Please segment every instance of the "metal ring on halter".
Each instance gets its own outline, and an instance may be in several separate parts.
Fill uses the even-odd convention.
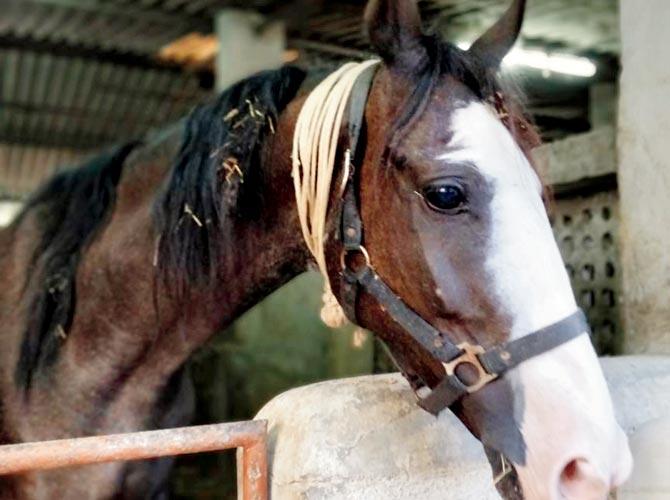
[[[340,258],[340,262],[342,270],[353,274],[354,275],[359,275],[363,271],[371,267],[371,262],[369,254],[364,246],[360,245],[359,247],[348,249],[343,249]],[[365,263],[357,269],[350,267],[347,262],[347,257],[353,256],[357,254],[362,255],[365,260]]]
[[[482,364],[479,355],[485,354],[484,348],[480,346],[475,346],[466,342],[456,346],[462,350],[462,354],[448,363],[442,363],[448,376],[454,376],[460,380],[470,394],[476,392],[494,380],[498,378],[498,374],[492,374],[487,371]],[[456,373],[457,368],[462,365],[469,365],[475,368],[477,372],[477,380],[471,383],[468,383],[460,378]]]
[[[351,170],[351,153],[350,149],[347,149],[344,154],[344,169],[341,183],[339,193],[340,198],[343,196],[346,189],[348,183]]]

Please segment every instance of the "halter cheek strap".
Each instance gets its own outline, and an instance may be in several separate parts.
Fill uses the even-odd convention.
[[[584,313],[580,310],[556,323],[517,339],[487,350],[480,346],[466,343],[457,345],[450,341],[447,334],[436,329],[410,308],[398,297],[373,269],[368,253],[363,244],[363,225],[358,206],[354,164],[359,158],[359,147],[364,118],[364,113],[376,66],[371,66],[358,76],[350,97],[348,112],[348,132],[349,148],[345,154],[340,235],[343,248],[341,262],[340,302],[350,322],[357,323],[356,305],[360,290],[370,294],[393,320],[397,324],[413,338],[426,353],[443,364],[446,373],[439,384],[425,397],[419,396],[419,388],[427,388],[427,384],[421,379],[409,375],[411,371],[400,365],[401,370],[415,390],[420,406],[430,413],[437,414],[469,394],[476,392],[524,362],[556,348],[589,331]],[[475,368],[478,376],[474,381],[460,379],[457,369],[462,365],[468,365]]]

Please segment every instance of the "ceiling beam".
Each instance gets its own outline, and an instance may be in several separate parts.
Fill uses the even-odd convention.
[[[211,20],[203,17],[190,15],[183,12],[170,12],[157,9],[148,9],[132,4],[119,5],[107,2],[101,2],[97,0],[18,0],[23,9],[29,5],[65,8],[75,10],[95,13],[97,15],[121,18],[128,18],[135,21],[139,20],[173,27],[182,25],[185,29],[207,33],[213,32],[213,28]]]
[[[92,47],[76,44],[76,45],[48,40],[37,40],[30,37],[18,37],[11,35],[0,35],[0,50],[14,49],[27,52],[47,54],[58,57],[79,58],[94,60],[99,62],[108,63],[131,67],[139,67],[149,69],[158,69],[181,74],[185,68],[176,64],[160,60],[156,57],[124,52],[97,47]]]
[[[342,57],[350,57],[356,59],[364,59],[369,58],[372,54],[371,52],[349,48],[334,44],[302,39],[289,39],[288,44],[290,48],[294,48],[317,52]]]

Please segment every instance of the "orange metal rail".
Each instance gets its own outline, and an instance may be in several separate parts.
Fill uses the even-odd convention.
[[[248,422],[231,423],[152,431],[10,445],[0,446],[0,475],[116,461],[145,459],[196,453],[219,451],[234,448],[242,448],[238,453],[238,498],[245,500],[266,500],[268,491],[267,476],[267,421],[246,421]]]

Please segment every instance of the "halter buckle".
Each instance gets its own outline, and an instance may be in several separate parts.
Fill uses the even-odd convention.
[[[478,391],[491,382],[498,378],[498,374],[492,374],[487,371],[482,364],[479,355],[485,354],[485,349],[481,346],[477,345],[473,345],[466,342],[456,345],[462,352],[462,354],[448,363],[442,363],[448,376],[454,376],[460,380],[466,388],[467,392],[471,394]],[[457,368],[463,364],[467,364],[475,367],[478,373],[477,381],[471,384],[466,383],[463,379],[456,374]]]

